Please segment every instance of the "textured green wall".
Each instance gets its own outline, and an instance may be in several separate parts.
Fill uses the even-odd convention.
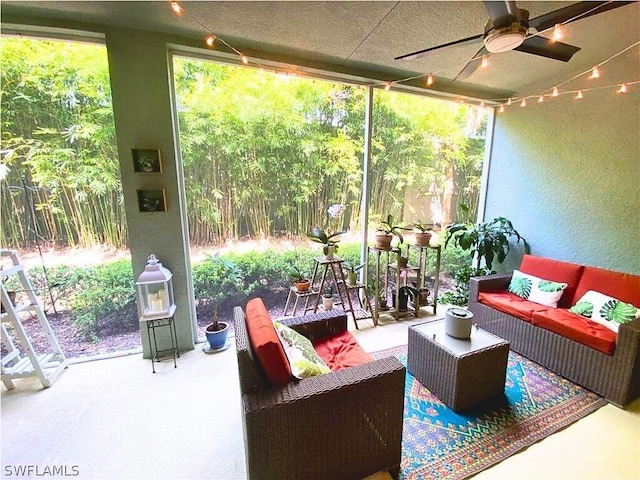
[[[640,86],[635,84],[627,95],[618,95],[613,88],[587,92],[582,100],[575,100],[568,95],[540,104],[535,103],[525,108],[512,106],[505,113],[497,114],[487,188],[485,220],[501,215],[511,219],[516,229],[530,242],[533,254],[610,269],[640,274]],[[638,78],[639,68],[637,62],[629,68],[630,78]],[[511,267],[520,263],[518,254],[509,257]]]

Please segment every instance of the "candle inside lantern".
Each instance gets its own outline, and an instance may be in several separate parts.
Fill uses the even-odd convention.
[[[156,298],[152,301],[151,306],[152,311],[157,312],[159,312],[163,310],[163,304],[161,299],[160,298]]]
[[[162,303],[162,310],[167,310],[169,305],[167,293],[166,293],[165,289],[160,289],[157,294]]]

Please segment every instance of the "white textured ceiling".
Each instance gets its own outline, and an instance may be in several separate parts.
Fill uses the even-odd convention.
[[[113,25],[159,31],[200,40],[208,29],[238,49],[271,58],[318,62],[341,71],[362,69],[379,73],[378,78],[394,79],[434,72],[440,88],[463,92],[487,98],[504,94],[525,95],[534,94],[572,77],[607,59],[640,39],[640,7],[637,2],[565,25],[566,42],[582,49],[567,63],[514,51],[491,55],[489,69],[480,69],[463,81],[451,81],[482,44],[449,47],[424,58],[408,61],[395,61],[395,56],[481,33],[488,16],[483,3],[474,1],[452,2],[445,1],[355,2],[347,1],[319,2],[247,1],[219,2],[186,1],[181,3],[187,12],[179,18],[171,12],[168,1],[23,2],[2,0],[2,22],[13,21],[23,16],[43,17],[96,24]],[[635,81],[640,75],[640,58],[637,47],[606,65],[611,83]],[[532,18],[574,2],[521,2],[516,5],[529,11]],[[629,62],[636,66],[630,69],[635,78],[619,78],[614,75],[629,74]]]

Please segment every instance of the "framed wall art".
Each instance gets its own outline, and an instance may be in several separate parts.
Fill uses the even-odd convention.
[[[151,189],[149,190],[137,190],[138,203],[140,212],[167,212],[166,198],[164,189]]]
[[[135,173],[162,173],[162,167],[160,154],[160,150],[146,149],[132,149],[132,154]]]

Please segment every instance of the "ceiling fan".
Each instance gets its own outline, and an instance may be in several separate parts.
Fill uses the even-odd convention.
[[[566,24],[635,2],[636,1],[591,1],[579,2],[539,16],[529,20],[528,10],[518,8],[515,1],[482,1],[489,15],[489,19],[484,28],[484,33],[439,45],[396,57],[395,60],[411,60],[421,58],[441,49],[457,45],[476,43],[482,41],[483,45],[456,76],[454,80],[467,78],[477,69],[485,55],[515,50],[552,59],[568,62],[580,48],[560,42],[535,34],[529,34],[530,29],[540,32],[553,27],[557,24]]]

